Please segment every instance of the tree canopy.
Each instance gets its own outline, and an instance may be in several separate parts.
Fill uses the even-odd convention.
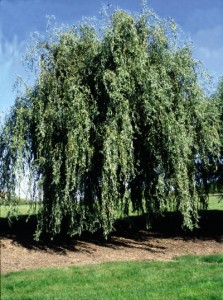
[[[146,11],[135,16],[118,9],[107,20],[107,27],[100,32],[88,23],[68,28],[37,41],[35,51],[39,68],[39,72],[34,86],[27,88],[25,93],[17,99],[2,128],[0,140],[0,187],[11,195],[22,178],[28,174],[33,192],[40,192],[42,204],[39,214],[37,237],[44,231],[52,236],[59,234],[64,219],[69,223],[68,235],[81,234],[85,229],[92,232],[101,227],[105,236],[111,231],[118,211],[128,215],[130,209],[153,215],[171,209],[181,212],[183,226],[190,229],[197,227],[199,203],[204,200],[204,191],[202,187],[205,171],[209,164],[208,154],[217,153],[220,144],[219,137],[219,125],[216,108],[204,93],[199,83],[200,71],[198,63],[193,59],[191,46],[180,39],[173,21],[161,20]],[[202,163],[202,171],[198,166]]]
[[[214,179],[217,190],[218,191],[222,192],[223,190],[223,76],[219,81],[219,82],[216,93],[213,96],[213,100],[217,102],[218,108],[218,110],[220,114],[220,131],[221,147],[220,156],[218,159],[217,169],[215,170],[214,175]]]

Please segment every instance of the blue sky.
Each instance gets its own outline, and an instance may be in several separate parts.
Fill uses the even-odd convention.
[[[57,23],[73,24],[78,21],[84,16],[89,17],[97,16],[101,8],[102,3],[107,4],[134,12],[140,11],[141,5],[141,0],[122,1],[114,0],[105,1],[89,0],[0,0],[0,114],[7,112],[14,102],[15,98],[15,94],[13,88],[17,75],[25,76],[25,70],[21,62],[27,42],[30,38],[30,32],[39,31],[44,33],[46,26],[46,15],[55,15]],[[172,17],[181,28],[185,34],[192,40],[194,48],[194,57],[202,62],[216,82],[218,77],[223,74],[223,0],[151,0],[146,2],[161,18]]]

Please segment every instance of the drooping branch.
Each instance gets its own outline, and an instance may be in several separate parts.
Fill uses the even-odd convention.
[[[172,40],[178,35],[169,33],[175,30],[174,26],[157,19],[151,23],[148,15],[144,14],[137,18],[122,11],[117,11],[112,15],[107,29],[100,38],[93,27],[81,25],[79,30],[70,29],[45,43],[39,41],[37,52],[40,59],[40,73],[34,87],[29,89],[22,99],[18,99],[1,132],[0,145],[0,188],[12,194],[18,181],[28,168],[43,195],[43,203],[39,216],[37,235],[46,232],[53,236],[59,233],[64,222],[69,225],[67,231],[69,235],[80,234],[85,230],[94,231],[101,227],[106,236],[112,229],[115,218],[121,213],[128,214],[131,208],[139,212],[144,211],[150,214],[158,214],[170,209],[179,210],[183,217],[183,226],[191,229],[197,225],[199,201],[206,168],[210,162],[207,157],[212,153],[217,154],[219,146],[219,130],[216,110],[199,86],[196,65],[189,45],[177,46],[177,41]],[[202,173],[198,163],[203,165]]]

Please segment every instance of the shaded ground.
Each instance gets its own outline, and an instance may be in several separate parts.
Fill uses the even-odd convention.
[[[53,242],[45,240],[38,243],[32,240],[36,222],[33,216],[27,223],[24,216],[10,227],[5,219],[0,219],[1,233],[1,272],[5,273],[13,271],[45,267],[55,267],[104,262],[108,261],[135,260],[171,260],[173,257],[186,254],[204,254],[223,253],[223,211],[208,211],[203,213],[200,224],[201,228],[192,233],[188,232],[183,232],[180,228],[180,217],[175,214],[169,214],[155,222],[150,230],[145,230],[145,217],[133,217],[124,219],[116,224],[116,230],[106,241],[99,235],[92,235],[86,234],[79,238],[67,239],[58,238]]]

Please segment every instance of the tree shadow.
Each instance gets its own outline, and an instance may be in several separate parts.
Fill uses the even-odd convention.
[[[128,247],[129,248],[138,248],[153,252],[164,252],[166,247],[162,245],[162,239],[182,239],[187,241],[196,239],[203,240],[210,240],[223,243],[223,211],[217,210],[211,210],[200,212],[200,219],[199,228],[192,231],[186,231],[181,228],[182,218],[178,213],[169,212],[160,217],[153,218],[148,229],[148,216],[146,215],[128,217],[117,220],[114,225],[114,231],[105,239],[100,231],[93,234],[86,232],[79,236],[69,237],[63,234],[64,229],[60,235],[56,236],[53,241],[44,236],[38,242],[34,240],[34,233],[36,229],[37,221],[36,216],[20,216],[9,225],[7,218],[0,218],[0,238],[10,238],[13,243],[18,244],[30,250],[35,249],[43,251],[51,251],[66,255],[66,251],[79,251],[87,253],[94,251],[93,247],[89,247],[89,243],[95,245],[117,249]],[[161,243],[157,246],[149,242],[155,239],[161,239]]]

